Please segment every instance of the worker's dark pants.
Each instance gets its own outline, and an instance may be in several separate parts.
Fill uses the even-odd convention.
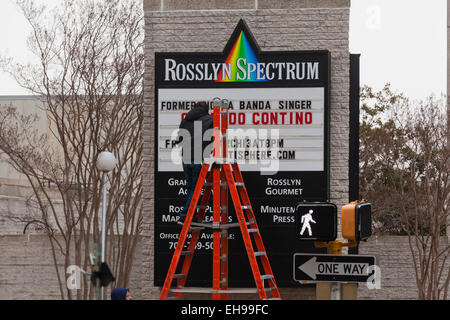
[[[188,197],[185,205],[183,209],[180,214],[180,219],[184,219],[186,217],[189,207],[197,182],[202,166],[202,164],[185,164],[183,161],[183,166],[184,174],[186,179],[187,195]]]

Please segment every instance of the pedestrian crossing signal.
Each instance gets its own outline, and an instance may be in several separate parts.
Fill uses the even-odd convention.
[[[302,202],[297,205],[296,212],[297,238],[300,240],[329,241],[334,241],[337,236],[337,208],[335,204],[331,203],[309,202]]]
[[[341,212],[341,221],[342,237],[349,240],[354,241],[366,240],[371,236],[372,232],[371,204],[363,200],[361,201],[355,201],[343,206]]]

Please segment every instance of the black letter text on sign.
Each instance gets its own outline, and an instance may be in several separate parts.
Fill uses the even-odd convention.
[[[331,203],[309,203],[305,202],[297,205],[296,212],[297,235],[299,239],[303,240],[326,241],[332,241],[336,239],[337,235],[337,208],[335,204]]]

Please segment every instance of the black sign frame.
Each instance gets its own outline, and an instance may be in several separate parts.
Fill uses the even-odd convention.
[[[287,179],[297,175],[311,188],[301,197],[280,196],[275,202],[279,202],[281,206],[286,202],[295,207],[299,201],[322,202],[329,201],[330,195],[330,135],[329,131],[330,119],[330,103],[331,53],[327,50],[291,51],[262,51],[242,18],[236,27],[222,52],[155,52],[155,78],[154,113],[155,120],[154,159],[154,167],[155,181],[154,185],[155,205],[155,242],[154,246],[155,264],[154,282],[155,286],[162,286],[174,248],[169,252],[161,249],[166,246],[165,240],[158,237],[160,231],[171,230],[172,234],[178,232],[180,227],[175,224],[168,226],[159,221],[158,215],[165,211],[168,205],[178,198],[164,183],[170,177],[184,178],[182,172],[159,172],[158,163],[158,142],[159,138],[158,129],[158,90],[168,88],[258,88],[319,87],[324,88],[324,122],[323,127],[324,133],[324,170],[319,172],[286,171],[277,173],[276,177],[280,179]],[[268,61],[278,62],[315,61],[320,62],[319,80],[274,80],[266,82],[251,82],[177,81],[164,81],[162,73],[164,66],[164,59],[175,59],[192,63],[199,62],[224,62],[241,31],[245,33],[255,53],[261,62]],[[286,237],[286,232],[295,232],[297,228],[296,224],[266,225],[258,221],[265,246],[279,287],[298,287],[298,283],[291,280],[290,273],[290,265],[289,260],[296,251],[324,253],[326,249],[316,249],[312,241],[304,241],[293,242]],[[264,196],[257,187],[260,183],[251,184],[262,176],[258,172],[242,172],[253,208],[262,208],[264,204]],[[235,280],[231,271],[229,284],[239,286],[254,285],[249,266],[248,270],[240,267],[241,272]],[[196,251],[194,261],[200,259],[206,263],[208,270],[212,264],[211,255]],[[204,280],[200,280],[194,276],[187,284],[192,285],[209,285],[211,281],[210,277]],[[241,242],[242,250],[236,256],[245,254],[244,246]],[[286,248],[285,252],[278,252],[279,247]],[[230,251],[230,264],[234,263],[232,257]],[[208,277],[208,273],[204,273],[202,277]],[[232,209],[229,215],[233,215]],[[230,207],[233,202],[229,201]]]

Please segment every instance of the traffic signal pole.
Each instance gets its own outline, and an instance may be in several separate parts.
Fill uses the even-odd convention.
[[[351,283],[342,283],[342,284],[335,282],[318,282],[316,285],[316,300],[357,300],[357,284]],[[338,255],[342,254],[342,247],[356,247],[358,244],[358,242],[353,240],[346,242],[336,240],[331,242],[315,242],[315,248],[328,248],[328,253]]]

